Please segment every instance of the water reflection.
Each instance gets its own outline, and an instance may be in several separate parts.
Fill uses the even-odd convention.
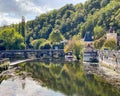
[[[106,83],[100,78],[91,74],[87,75],[83,70],[83,66],[77,62],[64,62],[60,63],[52,62],[41,62],[36,61],[32,62],[29,62],[23,63],[18,66],[19,68],[19,70],[17,70],[17,74],[19,72],[26,72],[31,75],[27,76],[25,75],[20,76],[22,75],[17,76],[17,78],[11,78],[7,80],[3,80],[6,78],[0,79],[0,82],[2,82],[0,86],[0,92],[2,92],[3,88],[5,88],[11,92],[13,92],[14,94],[15,95],[19,93],[19,95],[17,96],[25,96],[23,95],[31,96],[30,94],[32,94],[34,96],[120,96],[120,92],[118,91],[109,84]],[[13,87],[17,89],[13,90],[12,89]],[[0,96],[4,96],[5,95],[0,95]],[[13,95],[9,95],[7,96],[11,96]],[[16,93],[14,92],[18,92]],[[21,93],[22,95],[20,95]]]
[[[35,62],[28,62],[30,63],[22,64],[21,65],[23,69],[22,70],[29,72],[35,80],[42,82],[42,86],[46,86],[51,89],[55,91],[60,91],[60,92],[65,94],[69,96],[74,96],[72,95],[79,96],[120,96],[120,94],[116,89],[112,88],[112,86],[106,83],[102,79],[97,77],[98,76],[90,75],[86,75],[83,71],[83,66],[81,64],[73,62],[71,63],[57,64],[53,63]]]
[[[58,92],[54,92],[54,91],[47,88],[48,87],[43,87],[32,79],[33,78],[28,78],[28,77],[23,80],[21,79],[23,78],[18,77],[14,78],[14,80],[11,79],[13,78],[11,78],[6,81],[5,79],[0,86],[0,96],[64,96],[62,93]],[[22,85],[24,81],[25,84],[24,89]]]

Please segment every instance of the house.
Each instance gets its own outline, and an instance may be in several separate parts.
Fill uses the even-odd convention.
[[[87,47],[86,45],[87,48],[93,47],[93,42],[95,41],[93,41],[91,32],[86,32],[84,38],[84,43],[86,43]],[[88,46],[89,46],[90,47],[88,47]]]
[[[94,50],[93,46],[92,42],[93,44],[92,34],[90,32],[86,32],[84,39],[84,42],[88,43],[87,44],[85,51],[83,53],[83,62],[97,62],[100,60],[98,58],[98,54],[96,50]]]
[[[98,62],[99,61],[98,54],[97,50],[85,50],[83,54],[83,62]]]
[[[107,40],[112,40],[110,39],[115,40],[115,41],[119,47],[120,45],[120,35],[119,37],[117,33],[115,33],[115,31],[111,26],[108,32],[107,30],[106,37],[107,35]]]
[[[116,41],[117,44],[117,33],[115,33],[114,29],[112,27],[108,30],[110,31],[107,31],[106,36],[107,36],[107,40],[111,40],[112,39]]]
[[[84,42],[88,43],[92,43],[93,41],[91,32],[87,32],[85,33]]]

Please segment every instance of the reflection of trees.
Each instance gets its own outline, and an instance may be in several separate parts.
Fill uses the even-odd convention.
[[[25,88],[25,84],[26,86],[25,80],[25,76],[23,76],[21,81],[23,81],[21,83],[23,91]]]
[[[10,76],[4,75],[0,75],[0,84],[1,84],[3,80],[8,80],[6,79],[10,78]]]
[[[6,77],[0,76],[0,85],[2,82],[5,78]]]
[[[115,89],[110,86],[112,85],[107,84],[101,79],[95,76],[87,75],[86,76],[82,70],[82,66],[78,64],[73,63],[71,64],[63,64],[65,65],[58,64],[54,64],[52,63],[48,64],[35,62],[33,63],[29,63],[25,65],[24,64],[24,69],[28,72],[32,73],[32,77],[39,81],[40,79],[44,84],[44,85],[51,89],[55,90],[56,91],[60,91],[65,94],[69,96],[77,95],[80,96],[80,95],[87,96],[112,96],[114,93],[114,96],[120,96],[120,93],[115,90]]]

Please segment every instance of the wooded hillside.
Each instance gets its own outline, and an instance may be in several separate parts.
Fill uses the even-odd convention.
[[[56,32],[59,32],[59,34],[61,37],[65,39],[69,39],[71,37],[75,35],[79,35],[79,37],[83,38],[85,34],[85,32],[89,31],[90,32],[94,35],[94,39],[98,39],[105,35],[106,31],[109,30],[110,27],[113,27],[116,32],[120,34],[120,0],[89,0],[84,3],[83,5],[82,3],[76,5],[68,4],[65,6],[57,10],[54,10],[36,17],[36,19],[26,22],[25,26],[26,38],[27,45],[29,45],[33,44],[36,40],[38,41],[41,39],[45,39],[49,41],[55,41],[55,40],[51,40],[50,36],[52,37],[51,35]],[[20,33],[21,33],[20,30],[22,30],[20,26],[22,24],[19,24],[15,25],[11,25]],[[53,34],[56,36],[59,35],[57,34]],[[58,41],[60,41],[61,40],[56,40]]]

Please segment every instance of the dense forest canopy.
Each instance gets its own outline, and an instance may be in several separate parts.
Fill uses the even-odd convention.
[[[80,35],[79,37],[83,38],[85,34],[88,30],[90,32],[94,35],[94,39],[97,40],[101,38],[105,35],[107,30],[109,30],[110,27],[113,27],[115,31],[119,34],[120,34],[120,0],[87,0],[84,5],[81,3],[76,5],[68,4],[65,6],[57,10],[54,10],[36,17],[35,19],[30,21],[26,22],[26,24],[22,23],[9,26],[13,28],[20,33],[24,29],[26,41],[26,43],[28,47],[32,46],[35,48],[39,49],[41,47],[34,47],[37,46],[35,45],[40,46],[42,40],[47,41],[48,43],[48,40],[53,43],[53,42],[57,42],[61,40],[68,39],[75,35]],[[54,35],[56,30],[56,36],[60,38],[58,38],[57,39]],[[60,34],[60,37],[58,36],[57,35],[58,34]],[[33,41],[35,41],[34,43],[33,45]],[[55,38],[53,38],[54,36]],[[41,40],[39,39],[43,39]]]

